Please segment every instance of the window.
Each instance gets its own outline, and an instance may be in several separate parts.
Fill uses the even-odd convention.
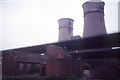
[[[19,63],[19,70],[22,71],[24,66],[24,64],[23,63]]]
[[[41,72],[42,74],[40,75],[45,76],[46,75],[45,71],[46,73],[46,68],[45,67],[41,67]]]

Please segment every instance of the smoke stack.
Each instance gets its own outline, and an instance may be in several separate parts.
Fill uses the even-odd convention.
[[[74,20],[69,18],[63,18],[58,20],[59,26],[59,37],[58,41],[61,41],[70,40],[73,35],[73,24]]]
[[[84,28],[83,37],[90,37],[102,35],[107,34],[105,26],[104,17],[104,7],[105,3],[99,0],[93,0],[86,2],[82,5],[84,13]]]

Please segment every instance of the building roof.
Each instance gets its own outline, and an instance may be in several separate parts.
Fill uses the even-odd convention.
[[[101,52],[99,52],[102,48],[103,53],[102,51],[102,57],[105,53],[106,54],[105,50],[104,52],[104,49],[110,49],[107,51],[107,54],[115,54],[115,52],[118,56],[118,50],[120,50],[120,49],[117,49],[113,50],[112,47],[120,47],[119,38],[120,38],[119,34],[120,36],[120,32],[117,33],[109,34],[108,34],[94,37],[84,38],[73,40],[63,41],[59,42],[51,43],[40,45],[26,47],[15,49],[11,49],[13,50],[21,52],[30,53],[41,53],[39,54],[47,52],[46,51],[46,46],[49,45],[53,45],[62,47],[64,50],[64,47],[67,51],[71,52],[72,51],[77,51],[78,49],[79,53],[75,54],[70,54],[74,56],[74,55],[76,56],[81,55],[85,55],[83,56],[89,55],[91,54],[90,58],[91,57],[93,56],[93,52],[90,51],[94,50],[95,57],[98,56],[100,56],[101,54]],[[8,51],[10,50],[5,50]],[[86,51],[87,49],[87,53]],[[83,50],[85,51],[82,51]]]
[[[48,45],[46,48],[46,54],[49,59],[57,59],[68,58],[72,58],[72,56],[64,49],[60,47],[53,45]]]
[[[44,55],[32,53],[27,53],[16,51],[7,51],[6,53],[11,55],[14,59],[15,61],[20,62],[24,62],[33,63],[37,63],[46,64],[47,57]]]
[[[118,33],[104,35],[93,37],[88,38],[84,38],[73,40],[63,41],[59,42],[51,43],[40,45],[38,45],[26,47],[15,49],[11,49],[13,50],[22,52],[37,53],[45,53],[46,51],[46,46],[49,45],[54,45],[59,46],[63,48],[64,48],[65,46],[68,51],[80,49],[79,50],[91,49],[100,48],[114,47],[112,46],[120,46],[120,45],[118,45],[118,40],[120,33],[120,32]]]

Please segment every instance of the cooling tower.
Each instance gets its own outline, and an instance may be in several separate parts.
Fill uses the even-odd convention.
[[[99,0],[100,1],[96,0],[93,0],[86,2],[82,5],[84,13],[84,26],[83,37],[90,37],[102,35],[107,34],[105,26],[104,17],[104,7],[105,3]]]
[[[59,37],[58,41],[61,41],[70,40],[73,35],[73,24],[74,20],[69,18],[63,18],[58,20],[59,26]]]

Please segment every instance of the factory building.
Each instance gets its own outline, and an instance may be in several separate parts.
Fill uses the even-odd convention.
[[[13,63],[17,64],[17,62],[22,61],[22,63],[27,64],[39,64],[40,67],[38,68],[39,70],[40,71],[36,72],[38,74],[37,77],[60,77],[68,77],[72,76],[80,78],[86,76],[84,75],[84,71],[89,73],[89,74],[88,78],[95,79],[118,79],[120,75],[120,58],[119,53],[120,49],[120,45],[118,41],[120,33],[107,34],[105,26],[104,17],[104,7],[105,3],[103,1],[95,2],[93,2],[97,0],[93,0],[85,2],[82,6],[84,14],[84,27],[83,38],[79,36],[73,36],[73,26],[74,20],[70,18],[62,18],[58,20],[59,28],[58,42],[45,44],[42,45],[32,46],[21,48],[3,51],[2,50],[3,56],[3,74],[6,75],[13,75],[10,73],[13,73],[13,71],[9,70],[14,68],[10,67],[9,66],[9,65],[17,68],[16,70],[17,75],[21,75],[22,73],[26,74],[30,73],[33,78],[34,74],[29,71],[24,71],[20,73],[17,70],[19,69],[19,65],[15,66],[17,65],[11,64]],[[16,74],[12,74],[14,75],[16,75]],[[31,54],[31,59],[30,57]]]

